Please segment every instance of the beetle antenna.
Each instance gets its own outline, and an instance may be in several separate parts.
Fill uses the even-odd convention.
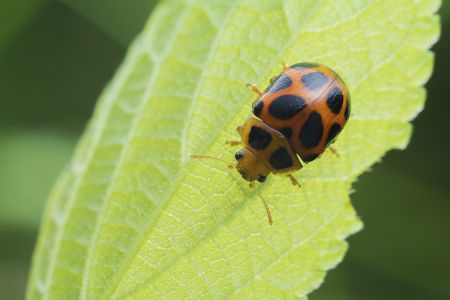
[[[189,157],[197,159],[211,159],[222,162],[228,166],[228,168],[233,169],[234,167],[233,165],[220,158],[207,155],[192,155]],[[257,194],[261,200],[262,203],[266,211],[268,217],[268,221],[271,226],[273,224],[273,220],[271,212],[269,207],[265,200],[261,195],[262,194],[258,193]],[[255,182],[253,181],[249,184],[250,188],[255,188]]]
[[[268,221],[271,226],[273,224],[273,220],[271,212],[269,207],[267,203],[260,193],[258,192],[257,194],[261,200],[262,203],[266,211],[268,217]],[[249,185],[250,188],[255,188],[255,183],[253,180]]]
[[[261,195],[261,194],[258,193],[259,198],[260,197],[262,204],[263,204],[266,211],[268,217],[268,221],[271,226],[273,224],[273,220],[271,212],[268,205],[265,200]]]
[[[222,162],[223,163],[227,165],[229,169],[234,169],[234,166],[226,161],[217,157],[215,157],[207,155],[192,155],[189,157],[199,159],[197,158],[204,159],[211,159]]]

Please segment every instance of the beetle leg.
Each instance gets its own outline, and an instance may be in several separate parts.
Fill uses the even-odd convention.
[[[258,195],[266,211],[268,219],[269,224],[271,225],[273,224],[273,220],[271,212],[269,207],[265,200],[261,195],[259,192]],[[255,188],[256,186],[254,181],[253,181],[249,183],[249,187],[251,188]]]
[[[270,84],[273,84],[279,77],[280,79],[281,74],[285,72],[285,71],[289,69],[289,66],[285,63],[283,61],[282,66],[282,70],[280,74],[275,76],[271,77],[270,82]]]
[[[258,88],[255,84],[252,84],[248,83],[247,86],[248,87],[252,90],[251,91],[257,94],[259,95],[257,96],[261,97],[263,94]]]
[[[230,140],[226,141],[226,145],[227,144],[231,146],[234,146],[242,144],[241,143],[241,141],[239,140]]]
[[[292,174],[289,174],[287,175],[291,181],[291,183],[295,186],[301,187],[300,183],[299,182]]]
[[[264,198],[259,194],[259,196],[264,207],[266,211],[268,219],[269,224],[271,225],[273,224],[273,220],[271,212],[269,207]]]
[[[337,156],[335,157],[339,157],[340,156],[338,150],[335,148],[331,146],[330,145],[329,150],[335,155]]]

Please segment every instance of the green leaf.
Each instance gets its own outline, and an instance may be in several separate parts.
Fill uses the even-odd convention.
[[[127,58],[99,101],[93,118],[80,143],[71,164],[56,185],[50,198],[35,254],[28,289],[28,299],[65,299],[78,298],[101,299],[132,298],[218,298],[305,297],[322,282],[326,272],[341,260],[347,248],[345,238],[362,227],[348,199],[352,182],[391,148],[405,148],[411,133],[410,121],[422,108],[425,96],[422,86],[431,74],[433,55],[427,49],[436,41],[439,30],[438,17],[434,16],[440,1],[352,1],[336,0],[273,1],[269,0],[191,1],[165,0],[157,7],[143,32],[130,48]],[[279,73],[282,62],[290,64],[301,61],[316,61],[330,66],[341,74],[351,90],[353,107],[351,119],[336,144],[340,154],[339,159],[328,153],[296,174],[303,187],[295,189],[285,177],[273,176],[255,191],[249,188],[236,172],[217,162],[189,159],[190,154],[206,154],[220,157],[231,162],[235,149],[225,146],[225,141],[236,138],[235,128],[248,116],[254,96],[244,85],[252,81],[263,87],[273,75]],[[257,193],[263,194],[271,207],[275,224],[269,226]]]

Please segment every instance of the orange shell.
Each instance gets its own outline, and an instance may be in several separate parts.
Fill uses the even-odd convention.
[[[340,77],[332,70],[326,66],[308,63],[299,63],[291,66],[283,71],[280,75],[273,79],[259,100],[253,104],[253,113],[268,125],[284,134],[295,151],[304,162],[310,162],[322,154],[344,127],[350,114],[350,101],[348,89]]]

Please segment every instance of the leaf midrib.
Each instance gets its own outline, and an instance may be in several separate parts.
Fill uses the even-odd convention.
[[[160,217],[159,211],[163,211],[166,206],[170,201],[168,201],[178,189],[178,183],[180,178],[184,177],[185,174],[189,174],[189,171],[192,166],[192,162],[184,167],[184,169],[177,177],[173,182],[177,182],[169,196],[163,201],[158,209],[158,214],[156,218],[154,218],[154,222],[150,222],[154,225]],[[186,255],[197,248],[201,243],[203,241],[214,234],[220,228],[217,226],[198,241],[196,246],[191,248],[187,251],[182,254]],[[151,277],[146,280],[145,284],[149,283],[165,270],[178,261],[182,256],[180,255],[173,261],[165,266]],[[228,24],[229,18],[232,14],[230,9],[230,14],[228,14],[227,18],[224,24],[215,39],[214,43],[214,47],[215,48],[211,47],[212,51],[210,53],[214,52],[213,50],[217,47],[216,42],[223,32]],[[227,217],[223,223],[225,223],[232,220],[233,216],[242,209],[246,201],[244,201],[237,206],[236,206],[232,214]],[[205,149],[218,139],[219,132],[217,132],[208,139],[205,140],[208,142],[205,142],[206,146],[202,147]],[[295,38],[292,37],[288,43],[284,46],[277,56],[278,57],[284,52],[282,51],[287,49],[289,44],[292,43]],[[232,177],[234,183],[245,196],[246,194],[241,185],[239,185],[235,177]],[[201,83],[200,81],[197,89],[196,87],[196,94],[194,100],[195,103],[198,98],[198,93],[201,89]],[[264,73],[267,75],[275,63],[269,64]],[[148,232],[145,237],[153,230],[153,226],[146,226]],[[223,123],[227,123],[226,120],[232,119],[235,113],[229,113],[230,117],[226,119]],[[318,8],[323,1],[323,0],[316,2],[316,8]],[[208,55],[208,60],[206,66],[210,63],[211,55]],[[237,9],[237,5],[235,4],[232,9],[233,11]],[[132,293],[135,289],[131,289],[126,295]],[[205,72],[202,72],[202,78],[204,79]],[[262,187],[259,187],[254,190],[259,191]],[[132,257],[131,260],[136,256],[136,252]],[[272,61],[278,61],[276,58]],[[239,107],[235,110],[239,110]],[[183,142],[186,142],[185,138]],[[123,277],[126,274],[122,274]],[[236,1],[235,3],[240,2]],[[189,126],[184,127],[188,128]]]

